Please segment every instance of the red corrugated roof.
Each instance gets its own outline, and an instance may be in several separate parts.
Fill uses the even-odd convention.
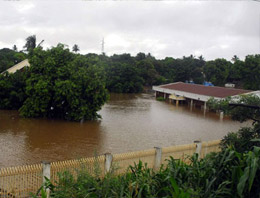
[[[203,95],[208,96],[223,98],[230,96],[233,96],[246,93],[252,92],[251,90],[247,90],[231,88],[220,87],[214,86],[215,87],[210,86],[206,86],[202,85],[185,83],[181,82],[176,82],[178,83],[174,83],[165,85],[158,86],[161,88],[164,88],[181,91],[186,92]]]

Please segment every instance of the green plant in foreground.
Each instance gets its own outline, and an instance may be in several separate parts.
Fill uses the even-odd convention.
[[[48,188],[51,190],[51,197],[56,198],[81,198],[94,197],[117,198],[121,197],[128,198],[159,197],[170,198],[203,198],[234,197],[240,198],[244,197],[255,198],[259,197],[260,193],[260,147],[255,147],[250,151],[245,153],[237,152],[233,147],[229,147],[218,153],[212,153],[208,155],[203,159],[199,159],[197,153],[190,157],[190,163],[185,163],[178,159],[170,158],[167,165],[161,166],[160,171],[155,171],[140,161],[129,168],[124,174],[116,175],[114,171],[109,172],[103,177],[101,173],[92,175],[87,171],[86,167],[77,171],[77,177],[73,176],[69,171],[59,173],[59,180],[53,185],[48,179],[43,187],[38,191],[37,196],[41,191],[42,198],[46,195],[42,190]]]

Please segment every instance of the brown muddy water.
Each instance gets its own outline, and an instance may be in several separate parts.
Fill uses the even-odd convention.
[[[112,94],[108,103],[104,105],[100,113],[103,119],[96,121],[89,121],[82,123],[62,121],[63,120],[29,119],[20,118],[17,111],[0,111],[0,167],[14,166],[19,165],[38,163],[42,161],[54,161],[72,159],[92,156],[95,154],[103,154],[107,152],[118,153],[148,149],[158,146],[163,147],[167,146],[191,143],[195,140],[199,139],[204,141],[220,139],[230,131],[235,131],[246,124],[239,123],[226,118],[221,122],[217,114],[208,112],[204,113],[202,109],[193,109],[192,112],[188,106],[181,106],[177,107],[169,103],[156,101],[153,95],[147,94]]]

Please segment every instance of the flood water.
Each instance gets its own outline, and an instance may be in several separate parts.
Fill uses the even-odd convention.
[[[28,119],[20,118],[17,111],[0,111],[0,167],[14,166],[19,165],[38,163],[42,161],[54,161],[72,159],[92,156],[95,154],[103,154],[107,152],[118,153],[148,149],[158,146],[162,147],[174,145],[191,143],[195,140],[200,140],[205,141],[219,139],[230,131],[235,131],[246,124],[239,123],[226,118],[221,122],[217,114],[208,112],[204,113],[202,109],[193,109],[192,112],[188,106],[181,106],[177,107],[169,103],[156,101],[152,94],[112,94],[108,103],[104,105],[100,113],[103,119],[96,121],[88,121],[84,123],[71,122],[59,120],[35,119]]]

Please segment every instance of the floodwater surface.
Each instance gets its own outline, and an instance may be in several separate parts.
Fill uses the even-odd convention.
[[[219,119],[219,115],[194,108],[192,110],[187,106],[181,106],[177,107],[169,103],[156,101],[152,94],[111,94],[110,101],[105,104],[100,112],[102,119],[95,121],[88,121],[83,123],[71,122],[59,120],[35,119],[30,119],[20,118],[17,111],[0,111],[0,167],[15,166],[19,165],[39,163],[42,161],[52,161],[65,160],[92,156],[95,154],[114,153],[118,153],[148,149],[158,146],[161,147],[191,143],[195,140],[200,140],[205,141],[219,139],[231,131],[236,131],[242,126],[247,125],[224,118],[223,122]]]

